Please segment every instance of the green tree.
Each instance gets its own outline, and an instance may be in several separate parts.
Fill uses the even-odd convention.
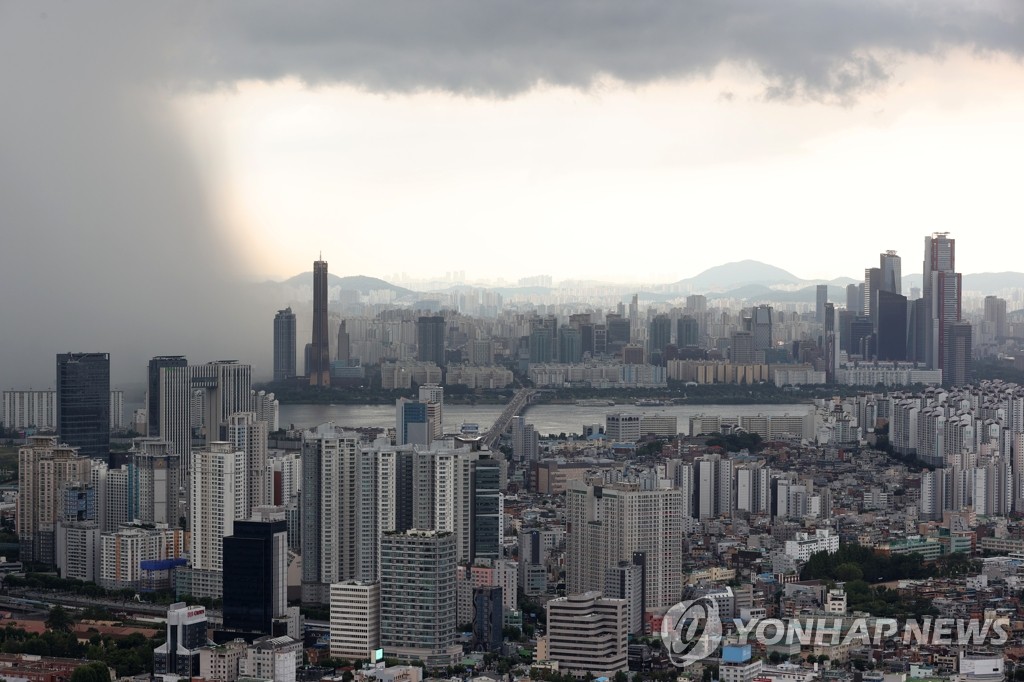
[[[74,624],[74,620],[69,612],[60,605],[56,605],[50,609],[45,623],[48,630],[59,632],[70,632]]]
[[[847,582],[863,579],[863,572],[859,566],[855,563],[847,562],[836,567],[834,571],[835,579],[843,582]]]
[[[98,661],[94,661],[77,667],[70,676],[70,682],[109,682],[110,676],[107,665]]]

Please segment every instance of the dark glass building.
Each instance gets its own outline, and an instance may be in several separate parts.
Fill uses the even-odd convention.
[[[905,361],[907,357],[907,298],[899,294],[879,289],[877,293],[877,359],[881,361]]]
[[[285,574],[287,563],[287,523],[283,521],[239,521],[234,521],[234,534],[223,539],[223,621],[225,630],[238,633],[273,634],[273,618],[282,615],[287,604],[287,579]]]
[[[609,314],[606,319],[607,337],[607,352],[613,354],[630,342],[631,338],[631,328],[629,320],[618,315]]]
[[[274,317],[273,330],[273,378],[275,382],[289,379],[297,376],[296,367],[296,318],[290,307],[278,311]]]
[[[686,347],[695,347],[699,345],[699,326],[697,320],[691,316],[683,316],[677,322],[677,346],[681,348]]]
[[[148,430],[146,436],[160,436],[160,419],[161,415],[160,406],[160,370],[164,368],[181,367],[188,367],[186,356],[157,356],[150,360],[148,366],[147,397],[147,416]]]
[[[472,547],[473,559],[478,558],[496,560],[502,557],[502,549],[499,530],[502,519],[500,480],[501,476],[500,462],[488,456],[482,456],[475,463],[473,482],[473,508]]]
[[[315,386],[330,386],[330,343],[328,329],[328,265],[326,261],[318,260],[313,263],[313,327],[311,344],[312,346],[307,367],[310,385]]]
[[[496,652],[500,651],[503,640],[503,611],[502,588],[498,586],[475,587],[473,591],[474,613],[473,625],[474,645],[474,650],[479,651]]]
[[[649,326],[648,345],[648,351],[651,355],[658,354],[663,354],[665,349],[671,342],[671,320],[668,315],[660,314],[654,317]]]
[[[417,335],[417,360],[425,362],[433,362],[439,367],[445,367],[445,331],[446,327],[444,317],[440,316],[423,316],[418,318],[416,327]]]
[[[79,448],[80,454],[96,458],[105,458],[109,457],[110,435],[110,370],[109,353],[68,353],[56,355],[56,417],[58,434],[62,442]]]

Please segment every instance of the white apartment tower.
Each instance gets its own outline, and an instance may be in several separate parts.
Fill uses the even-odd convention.
[[[193,451],[190,478],[191,551],[190,560],[192,569],[207,571],[222,571],[223,538],[234,534],[234,520],[245,518],[246,483],[247,478],[245,453],[235,448],[230,442],[217,441],[210,444],[207,449]]]
[[[268,446],[268,422],[258,420],[256,412],[239,412],[228,416],[228,439],[235,449],[245,453],[247,477],[247,493],[244,505],[243,518],[249,518],[255,509],[271,503],[265,496],[267,485],[265,478],[267,474]]]
[[[302,583],[302,598],[304,602],[327,604],[330,598],[329,585],[357,578],[357,462],[360,450],[358,433],[343,431],[330,422],[303,433],[302,451],[301,517],[303,570]]]
[[[634,553],[643,552],[645,557],[645,609],[656,609],[670,606],[679,600],[681,592],[683,522],[683,497],[681,491],[672,489],[641,490],[637,484],[619,483],[604,486],[575,481],[567,491],[566,506],[567,528],[566,576],[568,592],[574,594],[603,589],[606,571],[624,561],[634,561]]]

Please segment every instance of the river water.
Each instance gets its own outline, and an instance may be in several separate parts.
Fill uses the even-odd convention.
[[[687,432],[690,417],[698,415],[713,415],[728,417],[758,415],[775,416],[808,414],[814,407],[810,404],[801,404],[751,405],[696,405],[653,407],[638,407],[631,404],[622,404],[614,406],[592,406],[545,404],[530,406],[525,414],[527,421],[533,424],[539,434],[581,433],[583,425],[596,424],[604,425],[606,414],[617,412],[668,415],[677,417],[680,432]],[[332,421],[342,427],[369,427],[386,428],[395,426],[395,410],[393,405],[347,405],[289,404],[280,406],[279,422],[282,427],[308,428],[323,423]],[[445,405],[443,414],[444,432],[449,433],[457,432],[463,423],[476,423],[483,432],[490,427],[503,410],[503,405]]]

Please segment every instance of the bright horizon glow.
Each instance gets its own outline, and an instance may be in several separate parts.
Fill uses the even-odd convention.
[[[561,279],[670,283],[716,265],[746,259],[765,261],[805,279],[860,278],[884,250],[895,249],[902,257],[904,274],[920,273],[924,235],[943,230],[957,240],[957,270],[967,273],[1021,269],[1015,250],[992,247],[1018,234],[1017,166],[1024,153],[1023,65],[1007,57],[988,58],[961,51],[940,60],[914,59],[897,68],[890,85],[851,104],[765,101],[761,76],[738,67],[720,67],[709,78],[631,86],[609,80],[588,91],[544,86],[508,99],[475,98],[436,92],[379,95],[343,85],[308,87],[296,81],[242,82],[232,91],[184,95],[175,100],[231,240],[254,280],[283,279],[307,270],[320,251],[334,274],[427,279],[462,269],[468,280],[516,279],[543,273]]]

